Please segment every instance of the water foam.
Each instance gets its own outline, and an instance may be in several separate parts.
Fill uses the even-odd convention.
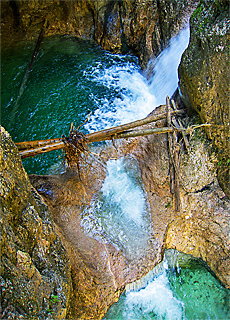
[[[141,279],[133,283],[126,286],[126,291],[121,297],[118,303],[112,306],[104,319],[136,320],[145,319],[150,319],[179,320],[186,319],[184,303],[176,298],[172,292],[167,274],[168,267],[167,260],[165,260],[157,266]]]
[[[164,104],[165,102],[165,98],[167,95],[171,97],[175,91],[178,85],[178,66],[179,66],[182,54],[187,47],[189,43],[189,26],[178,35],[172,38],[170,42],[168,47],[154,60],[150,61],[147,68],[146,73],[151,74],[149,81],[149,90],[154,94],[156,101],[157,105]]]
[[[105,180],[101,190],[103,195],[112,205],[119,206],[121,210],[123,218],[126,220],[131,220],[136,224],[140,226],[144,222],[142,217],[145,210],[145,198],[142,189],[135,182],[126,171],[123,164],[123,159],[119,159],[117,160],[112,160],[108,161],[107,165],[107,169],[108,173]]]
[[[162,52],[157,59],[150,61],[148,68],[145,74],[142,73],[139,66],[134,62],[123,61],[121,56],[117,56],[118,62],[114,61],[111,66],[104,68],[100,62],[93,67],[85,71],[84,76],[108,89],[110,93],[106,92],[104,96],[91,95],[91,98],[98,107],[92,115],[90,120],[84,127],[91,132],[96,130],[100,130],[105,128],[118,125],[136,120],[145,117],[160,104],[165,104],[166,96],[171,96],[175,91],[178,85],[178,78],[177,69],[179,65],[182,53],[188,45],[189,41],[189,27],[171,40],[169,47]],[[146,74],[151,72],[151,77],[147,81]]]
[[[128,314],[123,314],[124,319],[139,319],[138,314],[140,311],[142,317],[146,315],[151,320],[151,314],[157,315],[157,319],[167,319],[172,320],[183,319],[184,309],[183,303],[175,298],[169,286],[169,282],[165,272],[158,276],[146,286],[147,287],[138,291],[131,292],[127,294],[125,303],[129,306],[128,310]]]
[[[83,214],[82,225],[85,231],[91,236],[99,240],[108,241],[112,242],[118,249],[124,251],[129,259],[134,259],[140,256],[146,255],[146,252],[152,248],[152,241],[153,237],[151,219],[150,213],[144,189],[141,183],[140,174],[137,165],[136,160],[131,159],[108,160],[107,167],[107,175],[104,182],[99,196]],[[132,172],[132,167],[135,168]]]

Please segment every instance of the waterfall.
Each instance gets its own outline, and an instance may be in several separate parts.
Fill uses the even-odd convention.
[[[180,35],[173,38],[168,47],[155,60],[150,61],[146,73],[142,72],[138,64],[137,58],[131,55],[113,55],[98,48],[95,44],[70,37],[58,37],[47,39],[41,46],[40,54],[36,60],[36,68],[32,70],[25,89],[20,99],[11,132],[14,141],[23,141],[53,138],[68,134],[71,122],[77,127],[85,121],[92,110],[92,115],[84,126],[85,133],[125,123],[145,117],[160,104],[165,104],[166,95],[171,96],[177,88],[178,82],[177,70],[182,53],[188,45],[189,37],[189,29],[184,29]],[[196,265],[190,270],[186,264],[182,265],[178,255],[175,251],[171,257],[166,256],[164,261],[151,271],[143,278],[127,286],[118,303],[112,306],[105,318],[114,320],[167,319],[214,319],[229,318],[229,294],[202,266]],[[144,254],[151,256],[155,240],[152,229],[150,212],[138,165],[134,159],[126,158],[117,160],[110,160],[107,164],[107,174],[98,199],[95,199],[82,215],[82,226],[87,234],[103,243],[110,242],[128,258],[134,261],[140,261]],[[31,56],[31,46],[20,46],[12,51],[2,52],[2,124],[7,127],[14,104],[17,99],[18,91],[27,65],[27,61]],[[45,174],[50,166],[60,160],[55,153],[26,159],[23,163],[28,173]],[[55,164],[50,173],[60,172]]]
[[[93,69],[85,70],[85,76],[91,79],[97,83],[101,83],[106,87],[119,92],[119,96],[115,97],[114,99],[110,99],[106,96],[99,100],[96,96],[92,96],[98,106],[91,119],[84,127],[90,132],[125,123],[140,119],[145,117],[160,104],[165,104],[167,95],[172,96],[178,85],[178,76],[177,71],[183,51],[185,50],[189,42],[189,28],[187,27],[178,35],[172,38],[168,47],[154,60],[150,61],[146,72],[142,73],[138,67],[134,63],[120,64],[114,64],[110,67],[100,70],[98,65]],[[146,73],[150,73],[151,77],[147,80]]]

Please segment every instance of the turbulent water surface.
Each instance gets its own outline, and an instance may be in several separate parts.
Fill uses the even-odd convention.
[[[139,119],[146,116],[157,106],[165,103],[166,94],[171,96],[177,87],[177,68],[182,53],[188,43],[188,31],[186,28],[179,37],[173,39],[169,47],[154,61],[149,63],[149,79],[141,72],[136,58],[131,55],[113,55],[104,51],[91,42],[85,41],[70,37],[56,37],[46,38],[42,44],[19,100],[19,89],[34,49],[35,43],[20,44],[12,50],[2,50],[2,73],[1,110],[2,116],[1,123],[10,133],[15,142],[21,141],[54,138],[68,135],[71,123],[76,127],[83,123],[91,111],[92,115],[82,129],[86,133]],[[135,290],[127,290],[120,299],[119,303],[112,306],[105,318],[114,320],[119,319],[223,319],[229,318],[229,294],[210,273],[200,265],[175,272],[168,267],[165,260],[164,268],[145,283],[144,287],[137,286]],[[119,249],[123,250],[130,258],[135,259],[145,250],[148,242],[151,238],[151,221],[144,189],[134,159],[113,161],[107,163],[107,175],[98,198],[92,204],[82,222],[85,232],[102,242],[102,233]],[[60,150],[28,159],[24,159],[23,163],[28,173],[44,174],[61,161],[62,156]]]

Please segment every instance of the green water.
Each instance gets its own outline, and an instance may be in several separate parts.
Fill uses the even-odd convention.
[[[9,132],[15,142],[53,138],[57,138],[68,134],[72,121],[77,128],[86,118],[88,114],[100,107],[100,102],[106,97],[108,101],[121,94],[116,87],[108,86],[100,81],[95,81],[95,73],[100,73],[106,68],[113,66],[132,64],[137,66],[137,59],[131,56],[114,56],[104,51],[91,42],[69,37],[52,37],[46,39],[41,45],[38,55],[34,63],[25,86],[25,89],[19,101],[18,106],[15,105],[19,92],[20,86],[33,53],[35,43],[29,43],[17,46],[12,49],[2,50],[1,63],[1,123]],[[50,153],[23,160],[24,166],[28,173],[44,174],[51,165],[57,161],[61,154],[59,150]]]
[[[226,320],[230,319],[230,297],[229,290],[223,287],[220,283],[206,268],[202,263],[194,262],[191,266],[186,268],[174,268],[166,267],[149,281],[144,288],[134,291],[130,291],[123,293],[118,302],[113,305],[109,310],[104,319],[109,320],[139,320],[146,319],[150,320],[155,319],[174,320]]]

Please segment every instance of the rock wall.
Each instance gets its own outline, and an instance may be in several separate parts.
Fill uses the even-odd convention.
[[[225,194],[221,189],[216,178],[217,160],[211,144],[206,138],[203,129],[196,129],[189,138],[190,148],[188,152],[180,144],[179,163],[180,191],[181,208],[179,212],[175,212],[175,200],[170,191],[169,176],[169,158],[167,138],[167,134],[149,136],[141,138],[133,151],[139,162],[142,173],[142,178],[147,192],[152,214],[152,219],[156,234],[159,239],[163,238],[164,247],[167,249],[174,249],[203,259],[225,285],[230,289],[230,203]],[[166,126],[166,122],[162,121],[155,126],[162,125]],[[190,126],[197,121],[189,119]],[[163,112],[162,108],[153,112]]]
[[[210,123],[211,127],[206,127],[206,132],[216,148],[219,160],[218,173],[218,179],[221,186],[228,197],[230,197],[230,156],[230,137],[229,124],[230,114],[229,85],[230,81],[229,72],[229,31],[230,27],[229,20],[229,1],[211,1],[202,0],[194,12],[190,21],[190,28],[191,32],[190,43],[188,48],[183,55],[179,70],[179,76],[180,80],[179,84],[184,102],[189,110],[195,110],[200,116],[203,122]]]
[[[19,0],[8,0],[1,3],[1,41],[4,46],[12,40],[26,40],[37,39],[41,28],[45,19],[48,21],[48,25],[45,36],[57,34],[63,35],[67,34],[87,39],[93,39],[105,49],[115,53],[127,52],[130,51],[137,55],[143,68],[145,68],[150,58],[158,55],[167,45],[171,37],[181,29],[188,19],[189,16],[195,7],[197,1],[193,0],[180,0],[166,1],[150,0],[146,1],[132,0],[76,0],[63,1],[53,0],[48,1],[34,0],[29,1]]]
[[[23,167],[17,150],[8,133],[1,126],[0,137],[0,188],[1,204],[0,208],[1,222],[1,265],[1,274],[0,278],[1,284],[1,300],[0,319],[53,319],[53,314],[55,314],[55,319],[65,319],[70,307],[70,298],[72,290],[71,272],[69,258],[66,251],[55,230],[55,228],[50,216],[50,212],[43,200],[31,185],[27,175]]]

